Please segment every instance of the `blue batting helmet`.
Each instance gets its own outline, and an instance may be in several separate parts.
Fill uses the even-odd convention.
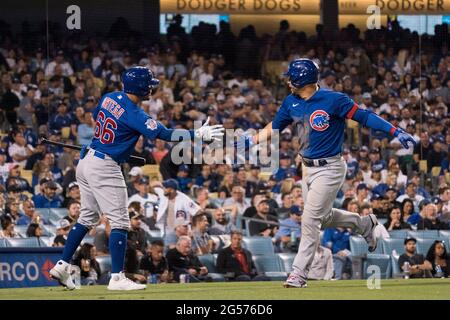
[[[159,80],[155,78],[151,70],[145,67],[132,67],[126,70],[122,75],[122,80],[124,88],[124,92],[138,96],[144,97],[148,95],[152,89],[159,85]]]
[[[319,79],[319,68],[317,64],[313,61],[309,59],[301,58],[303,59],[297,59],[292,61],[289,65],[288,71],[283,74],[283,75],[288,77],[292,85],[297,88],[301,88],[306,85],[309,84],[317,83]]]

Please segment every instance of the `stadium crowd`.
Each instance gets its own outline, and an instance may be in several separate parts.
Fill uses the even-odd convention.
[[[80,211],[80,192],[74,175],[79,158],[78,151],[40,143],[42,138],[76,144],[88,144],[94,135],[95,125],[92,113],[103,93],[121,89],[120,76],[123,70],[134,65],[148,66],[162,82],[149,101],[141,103],[144,110],[167,126],[174,128],[192,128],[194,121],[211,118],[211,124],[222,123],[226,129],[260,129],[273,119],[282,100],[288,93],[281,73],[291,59],[305,56],[317,61],[321,69],[320,87],[346,93],[363,108],[369,109],[413,135],[419,144],[413,149],[402,149],[398,140],[379,132],[370,132],[350,120],[346,134],[346,148],[341,152],[349,167],[346,178],[334,206],[364,215],[374,212],[384,223],[377,228],[378,237],[387,238],[392,230],[448,230],[450,225],[450,76],[449,33],[447,24],[437,26],[433,36],[422,35],[420,52],[418,33],[402,28],[393,20],[390,29],[368,30],[363,35],[351,24],[334,35],[325,35],[320,24],[314,36],[291,30],[287,21],[282,21],[277,34],[258,37],[252,24],[235,36],[226,22],[220,22],[220,29],[202,22],[188,34],[181,25],[182,16],[177,18],[160,42],[144,46],[132,29],[115,32],[114,25],[108,36],[88,37],[82,34],[63,35],[52,29],[48,55],[43,49],[48,47],[38,36],[14,36],[4,27],[0,36],[0,196],[1,238],[52,236],[52,246],[63,246],[71,225],[76,221]],[[126,267],[128,277],[141,282],[150,281],[151,274],[160,274],[159,281],[179,281],[182,274],[190,274],[190,281],[208,280],[208,269],[197,257],[217,253],[217,271],[234,280],[265,280],[264,275],[256,270],[251,252],[242,246],[243,235],[271,238],[275,252],[295,253],[301,238],[301,219],[304,202],[300,185],[302,174],[295,128],[289,127],[280,134],[280,167],[269,176],[263,174],[260,165],[200,164],[175,165],[170,159],[171,144],[160,140],[150,141],[140,138],[133,153],[159,168],[159,175],[150,177],[132,160],[122,168],[128,182],[130,225]],[[326,229],[323,233],[310,277],[319,279],[346,278],[351,269],[350,230]],[[101,224],[91,231],[92,243],[83,244],[73,262],[80,267],[84,284],[96,283],[103,277],[94,257],[108,254],[109,222],[102,217]],[[412,247],[415,239],[406,239],[403,259],[425,274],[424,269],[434,274],[438,264],[449,277],[450,260],[445,250],[448,243],[435,243],[426,257],[417,258]],[[44,210],[66,208],[65,216],[56,221],[43,214]],[[17,226],[27,226],[25,235],[16,231]],[[230,245],[223,249],[220,243]]]

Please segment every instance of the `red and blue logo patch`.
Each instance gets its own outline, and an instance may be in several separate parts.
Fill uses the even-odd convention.
[[[329,121],[329,117],[328,113],[323,110],[315,110],[311,115],[309,121],[311,126],[314,130],[322,132],[329,128],[330,124]]]

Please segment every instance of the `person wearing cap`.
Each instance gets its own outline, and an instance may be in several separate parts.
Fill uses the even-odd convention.
[[[139,192],[138,188],[139,184],[138,180],[139,181],[143,175],[143,172],[141,168],[137,166],[134,167],[133,166],[129,172],[128,171],[129,179],[127,183],[126,182],[128,197],[130,197]]]
[[[285,180],[289,174],[292,178],[293,177],[297,175],[297,171],[295,167],[292,166],[292,159],[289,153],[284,152],[280,154],[279,159],[280,160],[278,169],[274,175],[276,181],[279,182]]]
[[[252,221],[252,220],[248,223],[249,231],[250,236],[259,236],[270,237],[270,238],[274,237],[278,229],[278,223],[278,219],[273,216],[269,214],[270,208],[268,198],[262,196],[256,204],[255,202],[256,214],[251,218],[255,219],[262,220],[269,222],[273,222],[277,224],[271,224],[260,221]]]
[[[279,230],[276,232],[275,237],[276,243],[279,245],[282,252],[297,252],[298,248],[298,244],[300,243],[301,233],[300,226],[301,228],[301,218],[302,212],[300,208],[296,205],[291,207],[289,213],[289,217],[280,221],[280,225]]]
[[[371,169],[371,176],[369,180],[368,178],[367,184],[370,189],[372,189],[376,187],[378,185],[382,183],[383,183],[382,175],[383,165],[383,164],[378,162],[374,164],[372,164]]]
[[[381,159],[380,149],[376,147],[370,149],[368,157],[369,157],[370,161],[370,162],[372,166],[376,164],[379,165],[381,164],[382,166],[382,170],[385,170],[383,174],[383,178],[385,178],[387,165],[385,160],[383,159]]]
[[[346,279],[347,275],[351,273],[351,268],[350,247],[349,240],[352,233],[351,229],[345,228],[325,228],[324,231],[321,245],[331,250],[333,254],[333,262],[334,266],[335,274],[334,278],[337,280]]]
[[[26,179],[21,176],[21,169],[19,164],[16,163],[9,166],[9,170],[8,177],[6,180],[5,184],[6,186],[10,186],[12,184],[16,185],[17,187],[21,192],[26,191],[30,192],[33,190],[32,189],[29,183]]]
[[[64,218],[58,221],[56,230],[57,234],[54,239],[53,242],[52,246],[55,247],[61,247],[65,246],[68,234],[70,230],[71,226],[70,222]]]
[[[141,176],[137,182],[137,187],[138,193],[137,193],[128,198],[128,205],[132,202],[139,202],[144,211],[145,218],[154,218],[155,213],[155,207],[157,207],[158,202],[158,198],[156,194],[150,193],[150,182],[148,176]]]
[[[366,183],[360,183],[356,188],[356,198],[359,204],[360,205],[369,203],[369,189]]]
[[[72,76],[74,72],[72,67],[69,62],[65,61],[64,55],[64,51],[60,49],[58,49],[55,56],[53,60],[49,62],[45,69],[45,75],[49,78],[55,75],[56,71],[55,69],[60,68],[61,68],[63,76],[68,77]]]
[[[416,191],[417,187],[415,183],[411,181],[409,181],[406,186],[405,192],[404,194],[399,196],[396,200],[397,202],[402,203],[404,199],[408,198],[412,200],[414,203],[415,208],[417,209],[419,204],[424,198],[423,196],[419,195]]]
[[[136,211],[132,202],[128,207],[130,223],[130,227],[128,231],[128,241],[137,251],[138,256],[143,256],[146,251],[146,235],[145,231],[141,228],[142,218],[143,217],[140,212]]]
[[[60,196],[56,194],[56,190],[58,189],[58,185],[53,181],[49,181],[45,183],[44,187],[44,191],[42,194],[34,195],[32,198],[36,206],[36,208],[61,208],[62,206],[62,200]]]
[[[67,128],[71,126],[72,122],[72,116],[68,113],[66,112],[68,111],[67,104],[63,101],[58,101],[57,106],[57,113],[50,117],[49,122],[49,129],[52,130],[62,130],[63,128]]]
[[[404,240],[404,244],[405,252],[401,255],[399,257],[398,261],[398,265],[401,270],[405,271],[407,267],[406,267],[405,263],[409,264],[409,278],[422,278],[426,277],[427,278],[431,277],[431,266],[425,263],[425,259],[423,255],[416,253],[416,244],[417,240],[413,237],[409,237]]]
[[[189,193],[190,190],[193,184],[193,179],[189,177],[189,171],[190,171],[188,166],[184,164],[181,164],[178,168],[177,176],[176,179],[178,182],[179,190],[184,193]]]
[[[178,182],[174,179],[168,179],[161,183],[157,181],[153,181],[151,185],[159,199],[159,205],[156,220],[156,227],[163,231],[164,234],[174,229],[176,218],[182,218],[189,222],[192,216],[194,216],[201,208],[190,198],[179,190]]]
[[[71,181],[67,187],[66,191],[66,195],[64,199],[63,205],[61,206],[66,207],[67,207],[69,203],[73,201],[77,201],[80,202],[81,200],[81,196],[79,186],[77,181]]]

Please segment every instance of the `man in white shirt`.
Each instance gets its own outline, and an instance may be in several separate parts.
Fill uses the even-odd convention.
[[[11,145],[8,150],[9,154],[13,160],[14,163],[18,163],[19,164],[23,167],[25,167],[26,161],[31,155],[32,153],[32,147],[28,146],[22,133],[17,131],[14,135],[14,144]]]
[[[139,192],[131,196],[128,201],[128,206],[132,202],[139,202],[144,211],[145,218],[152,218],[154,214],[154,208],[158,201],[158,197],[155,194],[149,193],[150,189],[148,177],[144,176],[139,179],[137,188]]]
[[[250,202],[249,201],[245,199],[245,190],[243,187],[239,186],[233,186],[232,191],[232,195],[231,197],[226,199],[223,204],[223,207],[231,207],[236,206],[237,210],[237,215],[242,215],[247,208],[251,206]]]
[[[408,198],[412,200],[414,203],[414,204],[416,211],[419,205],[420,201],[424,199],[424,197],[416,193],[416,187],[415,183],[409,181],[406,187],[405,194],[404,194],[400,196],[396,199],[397,202],[402,203],[403,201],[404,200]]]
[[[159,199],[159,205],[156,220],[156,225],[159,229],[164,231],[164,235],[169,230],[174,230],[176,218],[182,218],[189,223],[192,217],[200,211],[200,206],[198,205],[190,198],[185,194],[179,191],[178,182],[174,179],[167,179],[162,184],[159,182],[152,182],[151,186],[152,186]]]
[[[69,77],[69,76],[73,75],[74,72],[70,64],[64,60],[64,52],[61,50],[59,50],[56,56],[53,61],[50,62],[47,66],[45,70],[45,75],[50,77],[54,75],[55,75],[55,66],[60,65],[62,69],[62,72],[63,76]]]

